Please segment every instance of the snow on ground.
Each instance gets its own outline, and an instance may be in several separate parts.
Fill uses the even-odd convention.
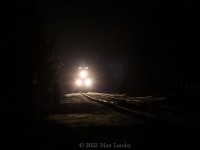
[[[139,102],[152,101],[156,101],[165,100],[167,97],[168,96],[162,97],[146,96],[142,97],[130,97],[126,94],[117,94],[119,93],[115,94],[103,93],[98,93],[90,92],[87,94],[93,94],[97,96],[99,95],[100,96],[112,97],[116,99],[124,100],[128,101]]]
[[[50,115],[48,117],[49,120],[54,121],[58,123],[66,124],[71,127],[81,126],[85,127],[86,126],[131,126],[142,123],[142,122],[128,115],[122,114],[114,110],[109,107],[88,99],[82,95],[78,93],[71,93],[73,94],[68,94],[63,97],[61,101],[61,109],[59,113]]]

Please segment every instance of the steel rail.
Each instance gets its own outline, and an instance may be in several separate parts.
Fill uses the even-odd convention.
[[[194,112],[188,111],[178,108],[167,106],[162,105],[158,104],[152,104],[149,102],[140,102],[137,100],[133,100],[129,101],[125,99],[113,97],[114,96],[105,95],[101,95],[97,93],[94,94],[101,96],[102,96],[115,100],[119,101],[123,101],[124,103],[136,105],[140,105],[142,104],[149,107],[156,108],[164,110],[171,111],[181,114],[188,115],[190,115],[200,118],[199,114],[198,114]]]
[[[158,116],[154,113],[150,112],[146,112],[142,111],[144,112],[135,109],[131,109],[127,107],[121,106],[123,105],[117,105],[119,104],[112,102],[114,101],[109,101],[102,98],[103,99],[95,98],[93,97],[88,95],[88,94],[83,93],[79,93],[81,94],[87,98],[94,101],[98,102],[113,108],[114,109],[124,113],[127,113],[132,116],[141,118],[142,116],[142,119],[145,119],[151,122],[153,121],[153,122],[157,121],[156,122],[168,125],[180,125],[181,123],[177,121],[172,121],[163,117]]]

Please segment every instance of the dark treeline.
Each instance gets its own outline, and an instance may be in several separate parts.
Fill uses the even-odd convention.
[[[49,41],[47,34],[43,29],[42,23],[42,19],[39,15],[39,13],[37,9],[39,5],[36,5],[33,11],[33,12],[37,13],[33,17],[33,21],[34,25],[32,29],[34,32],[32,37],[34,42],[32,54],[32,69],[31,73],[32,73],[31,79],[32,83],[32,116],[38,118],[43,117],[48,114],[48,113],[56,110],[59,105],[59,100],[61,95],[60,90],[59,81],[58,83],[58,78],[62,68],[62,64],[59,57],[54,54],[53,44],[55,43]]]
[[[31,121],[34,117],[38,118],[43,117],[50,111],[54,111],[59,104],[60,91],[57,77],[58,78],[60,71],[62,67],[61,63],[58,57],[52,54],[52,44],[47,37],[45,32],[43,31],[41,23],[41,18],[38,13],[38,5],[37,1],[31,1],[27,2],[23,1],[18,1],[15,5],[11,14],[11,18],[6,17],[7,23],[12,25],[6,27],[7,31],[12,30],[10,35],[8,31],[6,34],[10,37],[7,44],[6,42],[4,47],[3,45],[4,50],[5,58],[3,58],[5,69],[6,74],[6,78],[4,86],[5,91],[3,98],[5,98],[5,104],[3,109],[6,115],[6,120],[9,121],[9,116],[12,117],[13,121],[17,122],[21,125],[25,122]]]

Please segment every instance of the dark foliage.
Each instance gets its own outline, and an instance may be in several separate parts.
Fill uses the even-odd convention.
[[[33,63],[34,61],[33,68],[33,81],[32,79],[33,85],[34,96],[33,101],[33,107],[34,115],[38,116],[42,116],[54,110],[59,107],[60,92],[58,80],[58,77],[62,66],[60,61],[59,58],[53,55],[52,52],[53,51],[48,42],[48,41],[47,37],[43,36],[41,39],[40,47],[34,51],[34,56]]]

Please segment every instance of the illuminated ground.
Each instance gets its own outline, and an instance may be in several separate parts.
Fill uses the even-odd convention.
[[[132,116],[117,111],[109,107],[93,101],[89,100],[81,94],[77,93],[64,95],[61,101],[61,105],[58,111],[47,116],[46,120],[34,121],[30,127],[25,128],[23,133],[19,131],[13,136],[10,138],[14,138],[14,143],[23,147],[30,146],[34,148],[38,148],[38,146],[42,148],[63,148],[63,145],[67,150],[69,147],[73,147],[73,149],[84,149],[80,147],[80,143],[99,143],[97,144],[105,143],[109,144],[118,143],[122,143],[131,144],[131,149],[153,149],[157,148],[161,149],[178,148],[193,148],[198,146],[198,137],[200,132],[200,128],[192,125],[188,126],[187,124],[177,125],[172,125],[149,120],[144,119],[146,118]],[[109,149],[104,147],[100,149]]]
[[[142,123],[143,122],[139,120],[130,116],[123,114],[120,113],[112,109],[111,109],[107,106],[100,104],[100,103],[89,100],[87,98],[80,94],[69,94],[64,96],[61,102],[61,108],[59,114],[53,114],[48,117],[49,120],[52,120],[59,123],[64,123],[71,127],[75,127],[94,126],[131,126]]]

